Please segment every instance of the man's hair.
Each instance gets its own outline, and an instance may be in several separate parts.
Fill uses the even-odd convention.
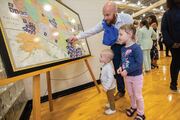
[[[117,9],[117,4],[112,1],[107,1],[109,2],[106,2],[103,8],[103,11],[106,7],[110,6],[108,7],[111,7],[112,10],[113,8],[113,10],[116,14],[118,10]]]

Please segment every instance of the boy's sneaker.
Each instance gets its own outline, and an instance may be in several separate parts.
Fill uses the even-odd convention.
[[[110,108],[110,104],[108,102],[105,106],[106,109],[109,109]]]
[[[111,115],[117,112],[116,111],[116,110],[107,109],[106,111],[105,109],[105,114],[107,115]]]

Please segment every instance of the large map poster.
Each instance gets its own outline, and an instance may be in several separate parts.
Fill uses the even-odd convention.
[[[3,37],[1,40],[6,48],[10,63],[12,68],[11,72],[16,72],[33,68],[41,66],[55,63],[59,63],[63,61],[75,59],[90,55],[90,52],[86,40],[82,40],[72,44],[67,41],[66,39],[73,35],[83,31],[82,25],[78,14],[66,6],[54,0],[0,0],[0,12],[1,32]],[[4,50],[0,52],[4,55]]]

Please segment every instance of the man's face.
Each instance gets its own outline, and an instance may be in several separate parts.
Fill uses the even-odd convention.
[[[115,23],[116,19],[116,14],[110,11],[106,10],[107,11],[103,11],[104,19],[105,20],[107,24],[111,25],[111,24]]]

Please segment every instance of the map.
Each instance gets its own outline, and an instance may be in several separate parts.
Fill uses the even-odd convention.
[[[29,68],[35,67],[52,63],[72,59],[79,58],[85,56],[90,55],[90,53],[86,40],[82,40],[72,44],[66,40],[71,36],[77,34],[83,30],[78,14],[73,11],[64,5],[54,0],[0,0],[0,12],[1,30],[2,30],[6,48],[7,48],[9,57],[14,71],[23,70]]]

